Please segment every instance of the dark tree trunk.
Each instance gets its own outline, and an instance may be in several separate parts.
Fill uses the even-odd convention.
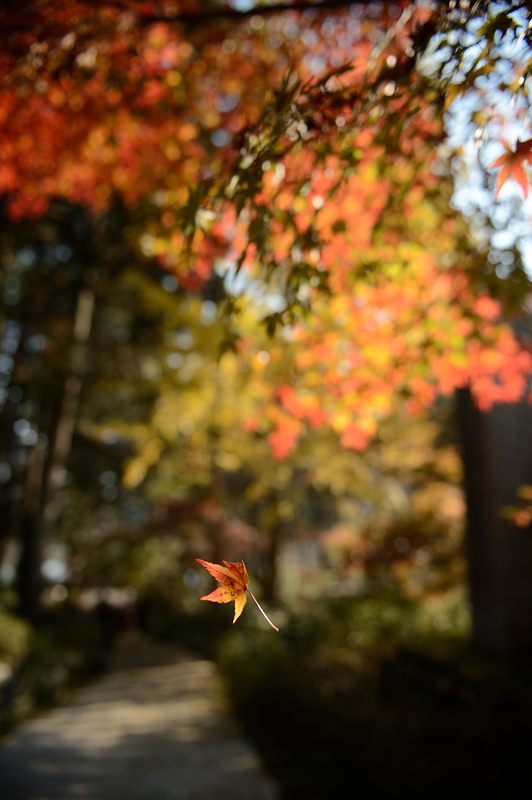
[[[45,487],[47,466],[46,461],[47,455],[46,440],[42,436],[32,452],[27,471],[26,478],[25,495],[20,526],[20,555],[17,567],[17,589],[19,609],[21,614],[30,620],[35,621],[39,613],[41,588],[42,532],[43,517],[41,511],[43,503],[43,494]]]
[[[278,566],[282,536],[282,523],[279,515],[277,506],[279,501],[276,495],[268,514],[269,520],[267,527],[267,540],[262,581],[261,582],[263,596],[266,602],[272,604],[276,602],[278,598]]]
[[[3,481],[0,490],[0,568],[8,548],[8,544],[13,532],[12,528],[16,515],[14,511],[15,502],[14,498],[16,482],[13,468],[10,464],[15,445],[16,438],[12,427],[16,419],[16,404],[8,400],[0,416],[0,459],[7,461],[9,472],[7,479]],[[12,356],[13,358],[12,379],[17,380],[19,373],[21,356],[21,352],[26,339],[26,333],[22,324],[19,328],[19,334],[15,351]],[[3,327],[2,336],[6,334],[6,326]]]
[[[86,348],[91,331],[94,305],[94,295],[91,289],[83,288],[78,295],[70,348],[71,373],[66,377],[60,396],[53,432],[47,454],[43,453],[39,446],[35,448],[28,472],[25,504],[21,529],[21,543],[20,556],[17,568],[17,587],[20,612],[29,619],[34,621],[39,615],[42,584],[41,569],[44,539],[57,520],[56,496],[63,484],[74,431],[86,358]]]
[[[16,584],[17,590],[19,611],[25,618],[31,621],[36,621],[39,615],[40,607],[40,599],[42,587],[41,569],[42,557],[42,538],[38,519],[36,515],[25,513],[21,521],[20,556],[17,567],[17,579]]]
[[[480,646],[505,655],[532,653],[532,530],[516,527],[504,514],[505,507],[515,505],[517,489],[524,484],[532,484],[532,407],[525,403],[495,406],[489,413],[482,413],[475,405],[468,390],[458,392],[458,414],[463,453],[465,490],[467,505],[467,545],[474,639]]]

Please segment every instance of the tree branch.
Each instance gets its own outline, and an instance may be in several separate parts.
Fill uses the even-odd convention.
[[[282,2],[266,5],[255,5],[249,8],[241,9],[227,6],[204,11],[184,12],[168,15],[163,14],[157,15],[140,15],[139,19],[144,23],[167,22],[183,22],[189,24],[202,24],[223,19],[232,20],[240,20],[255,16],[268,16],[293,11],[301,12],[310,11],[322,11],[347,9],[353,6],[361,6],[368,7],[374,4],[376,0],[318,0],[314,3],[307,0],[293,0],[288,2]],[[378,5],[397,5],[397,0],[385,0]]]

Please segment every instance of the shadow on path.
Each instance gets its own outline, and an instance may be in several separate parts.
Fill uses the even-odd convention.
[[[9,800],[194,800],[274,800],[276,795],[251,748],[241,737],[227,713],[216,668],[212,663],[130,633],[121,643],[115,655],[112,671],[92,685],[78,692],[69,704],[24,725],[0,746],[0,799]]]

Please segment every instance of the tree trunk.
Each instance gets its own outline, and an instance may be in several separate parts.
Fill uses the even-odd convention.
[[[17,589],[20,613],[30,620],[35,620],[39,612],[39,602],[41,590],[42,536],[42,504],[44,483],[46,471],[46,442],[45,437],[41,436],[31,455],[26,476],[25,494],[20,527],[20,555],[17,570]]]
[[[64,386],[61,409],[54,436],[44,513],[46,525],[51,525],[55,519],[55,510],[52,504],[53,496],[62,486],[64,482],[66,465],[70,452],[83,380],[82,377],[86,368],[86,347],[91,331],[95,299],[92,289],[85,288],[80,291],[78,298],[72,337],[71,358],[72,372],[67,378]]]
[[[505,507],[515,505],[519,486],[532,483],[532,407],[525,402],[513,405],[497,405],[488,413],[481,412],[475,405],[468,389],[458,392],[458,414],[463,453],[465,494],[467,503],[467,531],[466,544],[468,557],[474,640],[482,647],[506,655],[532,653],[532,530],[519,528],[503,515]]]
[[[282,537],[282,521],[280,517],[278,508],[279,498],[276,492],[270,495],[270,502],[266,513],[264,517],[263,526],[267,533],[267,539],[264,563],[263,576],[261,581],[261,585],[264,599],[267,603],[273,604],[277,602],[278,596],[278,566]]]
[[[30,620],[35,620],[39,614],[42,583],[41,571],[43,542],[46,535],[57,519],[57,506],[54,502],[57,492],[64,483],[67,461],[69,457],[82,384],[82,375],[85,368],[86,354],[85,350],[91,329],[94,305],[94,292],[85,287],[78,295],[70,350],[71,372],[66,378],[61,395],[59,407],[50,447],[47,455],[37,446],[34,451],[28,474],[25,505],[22,523],[20,556],[17,571],[17,584],[20,612]]]
[[[0,417],[0,459],[5,461],[8,466],[8,474],[4,477],[0,486],[0,567],[2,566],[12,533],[12,527],[16,514],[13,513],[15,504],[14,495],[15,480],[14,469],[10,464],[16,438],[13,429],[13,425],[16,419],[15,403],[9,400],[5,404]],[[16,348],[13,354],[12,381],[18,378],[20,366],[21,352],[27,335],[23,325],[19,322]],[[2,338],[6,335],[8,325],[3,325]]]

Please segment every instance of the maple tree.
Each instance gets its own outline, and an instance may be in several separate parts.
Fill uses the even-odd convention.
[[[234,349],[240,370],[253,373],[241,421],[250,435],[270,443],[275,458],[286,459],[308,432],[331,431],[344,447],[363,451],[392,416],[407,418],[430,405],[437,397],[469,385],[483,410],[525,396],[531,361],[526,345],[507,323],[508,316],[521,314],[523,274],[516,259],[504,282],[452,207],[450,165],[460,155],[449,151],[443,115],[475,92],[482,107],[471,114],[479,141],[501,139],[501,127],[525,119],[530,68],[530,30],[522,4],[511,2],[494,9],[488,3],[435,5],[348,3],[262,5],[245,10],[215,1],[204,8],[192,2],[68,3],[34,0],[20,10],[13,3],[1,10],[2,48],[0,56],[0,189],[11,224],[54,218],[58,203],[74,204],[97,236],[118,209],[127,246],[148,269],[156,261],[188,296],[212,296],[231,324],[220,350]],[[172,425],[159,409],[153,416],[157,436],[149,425],[138,424],[139,453],[130,461],[125,481],[139,486],[172,438]],[[512,175],[524,189],[527,134],[499,164],[498,187]],[[95,255],[96,268],[82,270],[78,295],[94,291],[95,272],[105,272],[111,263]],[[67,376],[57,406],[75,408],[81,385]],[[514,101],[510,117],[487,97],[493,86]],[[55,433],[50,429],[47,453],[54,452]],[[13,262],[25,269],[15,248]],[[256,320],[274,337],[268,340]]]
[[[376,433],[381,420],[403,408],[405,415],[415,413],[441,396],[469,383],[481,408],[488,409],[496,402],[515,402],[525,394],[531,363],[530,356],[501,321],[501,306],[484,291],[472,291],[461,265],[453,264],[456,257],[455,244],[461,223],[450,215],[435,232],[434,222],[442,213],[430,192],[423,192],[423,205],[410,204],[409,195],[401,209],[394,202],[394,172],[389,169],[386,180],[361,182],[361,171],[352,179],[353,189],[343,197],[357,219],[379,215],[376,203],[386,204],[386,220],[376,221],[371,242],[368,235],[369,225],[357,226],[330,238],[327,248],[330,296],[313,295],[311,311],[286,334],[294,343],[296,356],[288,363],[284,344],[272,344],[266,361],[258,355],[258,348],[249,347],[258,379],[267,387],[276,386],[276,404],[268,404],[269,389],[265,389],[265,406],[254,422],[256,430],[267,430],[268,421],[275,428],[269,436],[277,456],[283,457],[294,445],[303,428],[329,425],[338,433],[344,445],[362,450]],[[323,210],[333,225],[348,214],[338,195],[336,204]],[[351,269],[355,258],[360,265],[358,271]],[[412,197],[419,197],[418,189],[412,188]],[[314,217],[320,225],[320,211]]]
[[[275,452],[281,457],[291,448],[303,423],[332,426],[347,447],[364,448],[394,401],[391,395],[410,394],[409,410],[429,404],[436,395],[469,382],[482,407],[522,396],[531,361],[507,328],[495,323],[503,310],[475,287],[452,255],[458,224],[448,213],[440,244],[447,252],[421,256],[436,227],[433,219],[416,227],[408,221],[409,245],[402,222],[421,215],[441,187],[433,170],[435,149],[444,137],[440,107],[482,83],[501,34],[517,39],[529,36],[516,7],[482,21],[483,8],[476,12],[476,29],[457,12],[390,3],[376,15],[371,9],[319,7],[307,13],[301,38],[301,8],[261,7],[241,15],[227,6],[214,4],[208,19],[194,5],[130,2],[127,9],[105,2],[96,10],[79,1],[64,11],[56,2],[35,2],[24,25],[13,8],[4,14],[6,44],[0,65],[2,110],[0,186],[12,218],[41,215],[57,194],[103,213],[117,193],[132,211],[131,231],[143,253],[157,259],[191,289],[205,285],[216,268],[230,276],[244,268],[248,285],[260,280],[264,293],[279,292],[283,308],[266,316],[271,330],[297,322],[293,333],[309,356],[298,359],[290,386],[274,383],[271,369],[261,375],[273,392],[263,414]],[[525,173],[514,159],[524,157],[524,141],[499,173],[497,189],[511,173],[525,189]],[[522,104],[528,67],[519,65],[511,75],[511,89]],[[429,303],[434,344],[428,348],[420,314]],[[472,66],[467,62],[472,32],[484,49]],[[325,359],[329,365],[319,382],[327,398],[318,398],[311,384]],[[417,60],[426,51],[433,54],[433,66],[420,70]],[[467,47],[459,34],[454,46],[451,33],[462,27]],[[443,64],[439,55],[447,47],[453,55]],[[331,35],[342,44],[333,50],[328,46]],[[424,295],[415,290],[420,284],[433,287]],[[413,334],[412,320],[419,320],[418,335]],[[345,336],[334,329],[340,318]],[[372,321],[389,315],[384,325]]]
[[[224,566],[206,561],[198,558],[197,560],[222,586],[200,599],[218,603],[235,602],[234,624],[240,616],[247,601],[248,592],[264,617],[272,628],[277,631],[279,630],[270,620],[248,587],[249,580],[247,570],[243,561],[237,562],[223,562]]]
[[[135,275],[129,274],[124,284],[135,289],[135,313],[150,319],[151,336],[160,335],[161,344],[136,353],[134,373],[129,368],[124,379],[119,378],[123,368],[116,359],[87,385],[79,425],[85,434],[102,443],[111,431],[132,449],[122,468],[123,493],[151,501],[157,522],[142,529],[147,538],[160,531],[165,550],[172,548],[172,520],[180,520],[180,533],[184,541],[179,562],[168,560],[169,572],[187,569],[187,557],[199,549],[213,556],[227,552],[251,565],[261,586],[262,596],[271,602],[288,589],[282,554],[306,536],[312,542],[322,524],[330,524],[349,504],[357,518],[367,518],[374,537],[379,529],[371,519],[388,520],[387,499],[413,480],[409,468],[392,482],[391,475],[406,463],[404,449],[411,451],[416,463],[449,463],[450,454],[434,450],[421,420],[405,422],[397,415],[381,421],[378,438],[362,453],[338,447],[336,434],[326,427],[301,431],[296,447],[280,461],[276,458],[266,437],[246,430],[241,421],[257,413],[257,384],[252,364],[246,371],[238,354],[227,352],[218,360],[217,353],[224,340],[224,324],[214,316],[214,304],[168,293],[139,266]],[[139,531],[128,532],[127,522],[115,525],[100,544],[101,551],[86,545],[96,513],[101,520],[102,510],[81,519],[77,510],[75,534],[70,534],[78,561],[81,551],[93,575],[119,538],[139,546]],[[242,336],[258,338],[265,349],[272,345],[250,308],[240,314]],[[424,524],[427,530],[446,530],[445,540],[452,549],[457,534],[435,510],[437,521]],[[150,413],[138,417],[124,414],[124,402],[129,409],[142,408],[143,396],[156,398]],[[110,297],[100,299],[100,314],[111,315],[118,298]],[[284,342],[284,356],[289,362],[296,344]],[[459,474],[442,472],[443,480],[456,484]],[[186,499],[198,513],[189,521],[186,515]],[[254,359],[260,363],[269,352],[262,348]],[[456,508],[451,487],[445,504]],[[127,566],[115,575],[123,583]],[[82,498],[90,493],[90,484],[83,485]],[[116,292],[124,298],[124,287],[118,282]],[[427,497],[434,497],[430,491],[431,478],[427,478]]]

